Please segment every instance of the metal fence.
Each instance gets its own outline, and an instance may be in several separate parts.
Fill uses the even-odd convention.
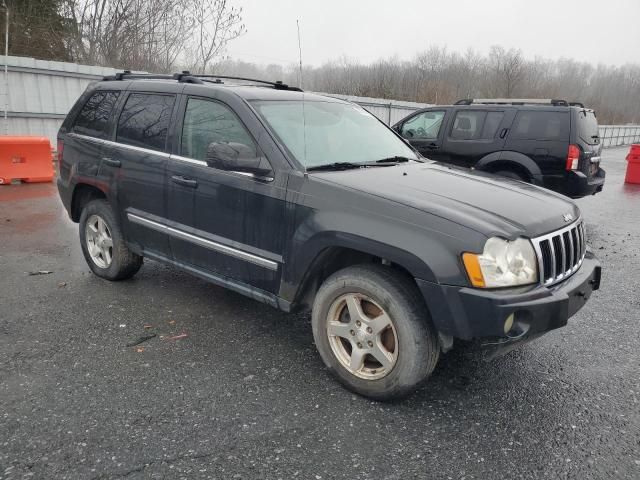
[[[107,75],[113,75],[116,70],[111,68],[38,60],[32,58],[8,56],[8,86],[0,74],[1,96],[2,100],[7,100],[8,108],[7,122],[0,130],[0,134],[48,136],[55,147],[57,132],[66,114],[89,84]],[[426,104],[385,99],[331,94],[324,94],[359,104],[386,123],[392,125],[416,110],[430,106]],[[640,125],[600,125],[600,135],[606,147],[640,143]],[[0,64],[0,73],[5,65]]]
[[[640,143],[640,125],[601,125],[599,128],[599,135],[603,144],[603,147],[607,147],[629,145],[635,143]]]
[[[414,111],[431,106],[433,104],[426,104],[411,102],[365,97],[352,96],[322,93],[318,93],[321,94],[353,102],[361,106],[390,126],[393,125]]]

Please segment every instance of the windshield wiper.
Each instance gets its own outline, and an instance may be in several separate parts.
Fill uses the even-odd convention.
[[[374,161],[376,162],[374,163],[399,163],[408,162],[409,158],[408,157],[400,156],[391,156],[393,157],[389,157]]]
[[[343,170],[360,168],[379,167],[384,167],[393,166],[403,162],[407,162],[410,160],[406,157],[397,156],[393,157],[390,157],[375,161],[359,163],[345,162],[338,162],[308,167],[306,171],[314,171]]]
[[[310,171],[335,170],[344,170],[357,168],[361,168],[365,165],[362,164],[349,162],[334,162],[334,163],[312,166],[305,170]]]

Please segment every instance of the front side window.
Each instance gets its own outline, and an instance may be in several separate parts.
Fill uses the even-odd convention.
[[[549,141],[569,141],[569,112],[533,111],[519,111],[516,117],[514,126],[510,138],[515,139]]]
[[[212,143],[230,143],[241,144],[249,148],[252,157],[257,157],[257,147],[248,132],[235,114],[227,107],[217,102],[196,98],[189,98],[187,104],[183,123],[180,155],[199,160],[206,160],[208,147]]]
[[[402,125],[401,134],[404,137],[409,139],[428,140],[434,140],[438,138],[439,132],[442,125],[445,113],[444,111],[428,111],[417,115],[408,120]]]
[[[71,129],[72,132],[89,136],[100,138],[105,138],[108,121],[118,99],[119,92],[109,91],[98,91],[91,95],[77,116]]]
[[[116,136],[117,141],[126,144],[161,151],[165,150],[168,130],[172,111],[175,100],[175,95],[132,93],[128,98],[118,121]]]
[[[413,159],[418,158],[414,151],[376,118],[361,107],[348,103],[328,101],[309,101],[293,100],[291,101],[257,101],[253,103],[257,111],[292,156],[307,168],[336,162],[363,163],[398,156]]]

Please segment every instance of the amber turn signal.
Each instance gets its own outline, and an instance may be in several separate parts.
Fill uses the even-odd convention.
[[[464,253],[462,256],[466,271],[471,282],[474,287],[485,288],[485,283],[484,278],[479,264],[478,255],[471,253]]]

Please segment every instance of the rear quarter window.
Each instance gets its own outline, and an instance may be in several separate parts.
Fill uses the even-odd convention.
[[[88,99],[76,117],[71,128],[71,132],[98,138],[105,138],[107,133],[108,122],[119,96],[119,92],[109,91],[100,91],[92,94]]]
[[[550,141],[569,141],[570,121],[569,112],[533,111],[521,111],[517,113],[510,137],[512,139]]]

